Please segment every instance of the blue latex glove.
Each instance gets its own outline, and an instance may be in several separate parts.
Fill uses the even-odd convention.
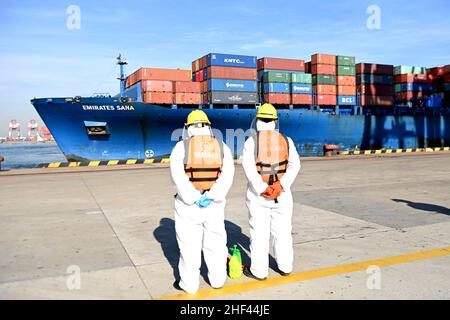
[[[199,207],[204,208],[208,207],[212,202],[212,198],[211,200],[205,193],[199,200],[195,202]]]

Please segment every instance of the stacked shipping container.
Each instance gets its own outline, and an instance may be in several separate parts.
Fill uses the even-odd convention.
[[[311,88],[311,75],[304,74],[305,66],[304,60],[277,58],[271,58],[265,57],[258,59],[258,75],[260,96],[262,101],[274,104],[285,104],[308,105],[312,103]]]
[[[432,81],[427,75],[426,68],[420,67],[396,66],[394,70],[394,76],[395,74],[394,83],[395,99],[397,103],[403,104],[407,104],[411,102],[415,102],[419,99],[425,98],[431,96],[433,89]]]
[[[393,83],[394,79],[393,75],[394,69],[393,65],[392,65],[360,63],[356,65],[356,77],[357,91],[360,96],[360,106],[381,106],[388,107],[393,106]]]
[[[356,78],[355,61],[355,57],[347,56],[337,56],[336,59],[337,86],[337,105],[343,105],[352,106],[356,105]]]
[[[170,69],[148,68],[140,68],[135,72],[126,78],[126,94],[130,96],[137,101],[142,101],[146,103],[171,104],[175,103],[180,104],[201,104],[200,85],[191,81],[191,70]]]
[[[257,90],[256,57],[252,56],[210,53],[192,62],[192,66],[193,80],[200,83],[202,95],[202,100],[204,104],[253,104],[257,103]]]
[[[337,95],[336,80],[336,55],[320,54],[315,54],[311,56],[311,61],[312,85],[313,83],[312,89],[316,96],[316,100],[315,102],[319,105],[337,105],[336,93]]]

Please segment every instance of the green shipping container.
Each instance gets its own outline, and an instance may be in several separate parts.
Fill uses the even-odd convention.
[[[336,76],[332,75],[326,75],[318,74],[316,75],[312,75],[312,81],[314,85],[319,84],[330,84],[335,85],[336,83]]]
[[[294,83],[307,84],[311,84],[312,82],[312,75],[307,73],[291,73],[291,82]]]
[[[355,57],[349,56],[337,56],[336,59],[336,63],[339,67],[339,65],[344,66],[355,66]]]
[[[266,83],[290,83],[291,78],[291,74],[287,72],[264,72],[263,81]]]
[[[395,93],[403,92],[402,91],[402,84],[400,83],[396,84],[395,85]]]
[[[337,73],[338,75],[347,76],[353,76],[356,74],[356,70],[355,66],[337,66]]]
[[[399,65],[401,66],[396,66],[394,69],[394,73],[395,75],[404,74],[426,74],[426,69],[425,67],[421,67],[409,66]]]

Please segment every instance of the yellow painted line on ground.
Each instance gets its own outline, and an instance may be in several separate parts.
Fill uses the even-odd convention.
[[[369,150],[367,150],[363,152],[365,153],[363,154],[367,155],[371,154],[371,151]]]
[[[90,161],[88,165],[90,167],[94,166],[98,166],[100,162],[101,161]]]
[[[411,148],[407,148],[406,151],[407,153],[411,153],[413,150]]]
[[[72,167],[78,167],[80,164],[80,162],[69,162],[69,165],[67,166]]]
[[[59,162],[55,162],[53,163],[49,163],[48,168],[55,168],[59,167],[61,163]]]
[[[344,151],[340,153],[343,155],[349,155],[350,152],[348,151]]]
[[[146,159],[145,161],[144,159],[144,164],[152,164],[154,161],[154,159]]]
[[[170,162],[170,158],[163,158],[161,161],[161,163],[169,163]]]
[[[392,149],[387,149],[386,152],[388,154],[392,153]]]
[[[127,165],[136,164],[137,160],[135,159],[130,159],[126,161],[126,163]]]
[[[381,154],[382,152],[382,150],[375,150],[375,154]]]
[[[444,151],[450,151],[450,147],[444,147]]]
[[[428,152],[432,152],[435,151],[431,148],[426,148],[425,151]]]
[[[356,155],[359,155],[360,153],[360,151],[354,151],[355,156]]]
[[[435,147],[434,150],[435,151],[440,151],[440,148],[439,147]]]
[[[405,263],[442,256],[450,255],[450,247],[444,247],[442,248],[418,252],[395,256],[361,262],[343,265],[328,267],[320,269],[299,272],[286,277],[281,276],[270,278],[264,281],[248,281],[241,283],[226,286],[220,289],[204,289],[200,290],[194,295],[190,295],[185,293],[169,296],[164,296],[157,299],[162,300],[196,300],[234,294],[242,292],[273,287],[286,284],[303,281],[359,271],[367,270],[368,267],[373,266],[383,267]]]
[[[399,153],[403,152],[403,149],[396,149],[396,152]]]
[[[107,165],[109,166],[114,165],[118,165],[119,160],[111,160],[109,161],[108,161]]]

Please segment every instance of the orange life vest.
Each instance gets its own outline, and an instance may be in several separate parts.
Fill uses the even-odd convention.
[[[259,131],[257,134],[255,146],[255,155],[257,171],[262,177],[264,182],[268,183],[270,185],[279,180],[286,172],[288,164],[289,154],[289,144],[286,136],[274,130],[266,130],[264,131]]]
[[[218,141],[215,137],[208,135],[199,135],[197,136],[193,136],[185,141],[185,172],[191,182],[197,190],[209,190],[219,177],[222,169],[223,159],[223,148],[222,143]]]

